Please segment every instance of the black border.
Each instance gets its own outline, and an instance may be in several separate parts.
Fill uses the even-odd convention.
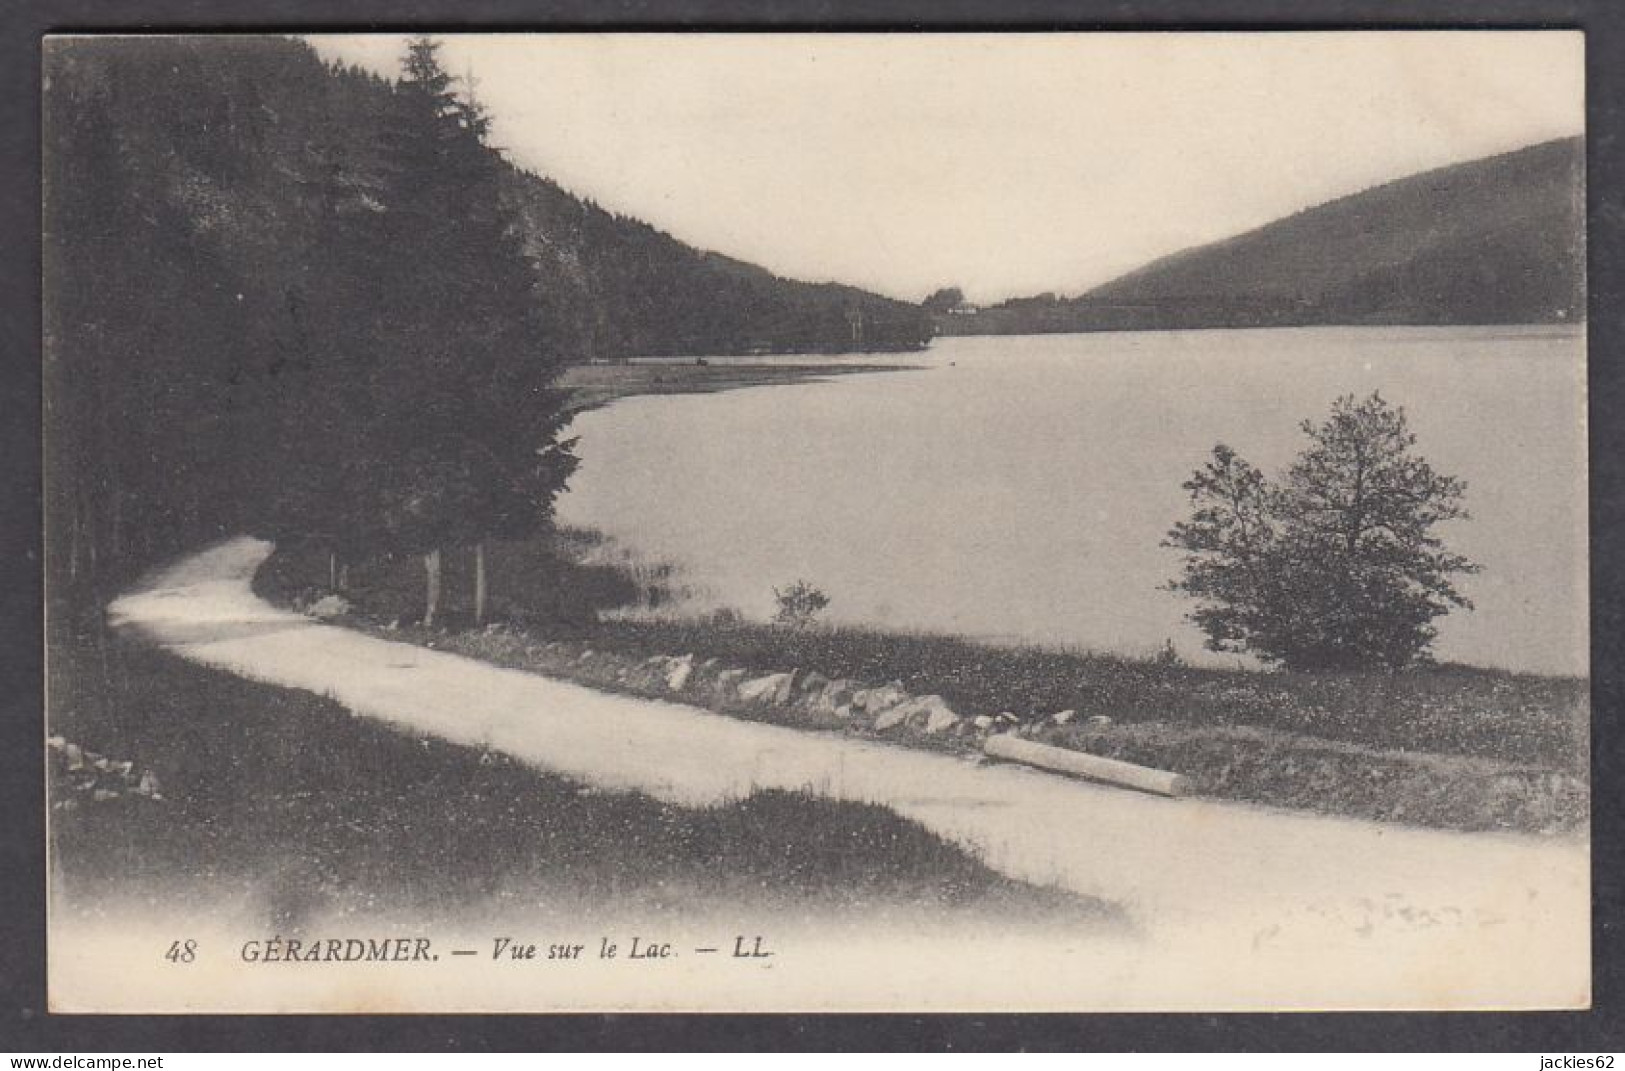
[[[554,0],[267,0],[241,5],[223,0],[6,0],[0,19],[0,323],[0,395],[8,418],[0,426],[0,552],[0,874],[0,1049],[18,1052],[733,1050],[1472,1051],[1603,1052],[1625,1048],[1621,935],[1622,864],[1621,623],[1622,472],[1625,468],[1625,386],[1619,369],[1625,265],[1625,155],[1619,114],[1625,101],[1625,6],[1602,0],[1348,0],[874,0]],[[1593,724],[1594,1010],[1580,1013],[1065,1015],[52,1016],[44,1012],[44,881],[41,701],[39,37],[58,31],[558,30],[585,29],[983,30],[1128,29],[1278,30],[1384,28],[1580,28],[1587,32]]]

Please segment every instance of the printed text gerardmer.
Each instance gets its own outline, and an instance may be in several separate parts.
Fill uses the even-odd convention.
[[[418,937],[297,939],[278,936],[265,940],[244,941],[238,953],[243,962],[257,964],[283,963],[306,964],[335,963],[402,963],[435,962],[440,959],[430,938]],[[555,944],[544,947],[503,937],[494,939],[491,960],[578,960],[587,947],[584,943]],[[634,936],[626,948],[606,937],[600,939],[596,954],[599,959],[660,960],[676,958],[680,953],[673,943]],[[734,937],[731,949],[712,947],[693,949],[697,953],[723,953],[727,958],[737,960],[763,960],[775,957],[762,936],[751,938],[742,935]],[[454,950],[453,956],[477,954],[472,951]]]
[[[294,938],[284,939],[278,936],[265,941],[251,940],[243,944],[240,954],[243,961],[253,963],[342,963],[365,962],[416,962],[431,961],[437,958],[431,950],[432,940],[421,937],[404,937],[377,939],[333,938],[304,941]]]

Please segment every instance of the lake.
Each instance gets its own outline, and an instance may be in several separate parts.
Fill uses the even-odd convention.
[[[829,594],[828,621],[1150,655],[1170,638],[1183,658],[1204,664],[1235,665],[1239,659],[1202,651],[1202,635],[1183,619],[1190,603],[1159,588],[1178,571],[1179,555],[1159,545],[1170,525],[1189,511],[1181,484],[1221,440],[1270,474],[1283,468],[1306,442],[1298,423],[1323,419],[1336,396],[1377,390],[1407,411],[1420,451],[1438,471],[1465,478],[1470,518],[1440,528],[1448,544],[1484,567],[1461,584],[1477,608],[1442,619],[1435,652],[1442,659],[1535,672],[1586,672],[1586,468],[1584,333],[1579,327],[1330,328],[945,338],[923,353],[878,358],[919,364],[917,369],[709,394],[627,398],[576,418],[581,467],[558,505],[560,522],[598,528],[644,559],[674,563],[695,591],[685,611],[728,606],[762,620],[774,611],[772,589],[803,577]]]

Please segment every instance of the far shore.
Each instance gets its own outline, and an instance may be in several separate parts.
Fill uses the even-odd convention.
[[[699,363],[699,359],[617,364],[573,365],[561,378],[558,385],[572,393],[570,408],[577,412],[594,409],[624,396],[713,393],[747,387],[814,382],[838,375],[912,370],[920,366],[894,363],[807,363],[786,359],[763,358],[759,363]]]

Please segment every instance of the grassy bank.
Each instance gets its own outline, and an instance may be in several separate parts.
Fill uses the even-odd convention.
[[[410,624],[423,606],[417,562],[376,563],[353,573],[354,624],[398,624],[388,635],[613,690],[671,698],[664,676],[647,668],[650,657],[694,655],[700,664],[681,697],[722,712],[818,729],[868,731],[802,703],[744,703],[720,683],[731,669],[751,677],[790,670],[875,684],[895,682],[912,695],[940,695],[965,721],[949,734],[886,733],[888,740],[972,751],[989,731],[1013,731],[1036,740],[1183,773],[1205,795],[1320,812],[1454,829],[1566,833],[1583,827],[1588,813],[1588,688],[1585,681],[1445,665],[1406,673],[1287,674],[1218,670],[1064,650],[984,645],[950,637],[842,628],[789,629],[723,617],[700,620],[596,620],[592,600],[610,595],[598,608],[659,603],[660,569],[620,567],[585,533],[572,533],[557,556],[537,545],[500,545],[491,555],[499,630],[471,630],[465,565],[452,555],[446,630],[430,635]],[[316,590],[320,563],[294,550],[275,555],[256,581],[262,594],[286,603]],[[537,611],[550,602],[576,608],[564,617]],[[580,569],[558,559],[573,557],[598,561]]]
[[[578,411],[597,407],[615,399],[635,395],[711,393],[744,387],[800,383],[846,374],[906,370],[912,366],[880,363],[871,364],[797,363],[791,359],[782,358],[758,363],[728,363],[706,364],[670,361],[630,364],[576,365],[567,370],[558,385],[572,392],[571,406]]]
[[[1102,904],[1005,880],[964,852],[882,808],[769,791],[715,810],[687,811],[637,795],[601,794],[481,751],[396,732],[317,696],[246,681],[142,646],[114,641],[109,647],[67,642],[51,648],[52,862],[76,909],[101,899],[215,910],[225,903],[247,903],[287,933],[309,917],[406,911],[421,919],[454,918],[489,899],[555,913],[606,912],[659,921],[697,909],[737,903],[743,912],[863,913],[863,917],[999,917],[1106,921],[1113,914]]]

